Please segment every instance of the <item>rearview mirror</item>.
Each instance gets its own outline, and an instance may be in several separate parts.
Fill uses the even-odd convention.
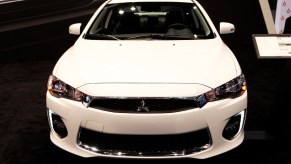
[[[219,26],[220,30],[220,34],[228,34],[236,32],[235,31],[235,26],[233,24],[226,22],[220,22],[220,28]]]

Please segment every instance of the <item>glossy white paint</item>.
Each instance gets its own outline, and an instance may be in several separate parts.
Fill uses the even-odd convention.
[[[221,22],[220,25],[220,34],[230,34],[235,32],[235,28],[233,24],[226,22]]]
[[[69,26],[69,33],[75,35],[80,35],[81,31],[81,23],[75,23],[77,24],[73,24]]]
[[[64,99],[59,99],[54,97],[47,93],[47,107],[57,113],[61,116],[68,129],[69,136],[63,139],[58,138],[56,134],[52,132],[50,136],[52,141],[58,146],[70,152],[84,157],[105,156],[101,154],[96,154],[79,148],[76,144],[76,140],[78,135],[78,131],[80,126],[106,133],[123,134],[173,134],[189,132],[208,127],[212,136],[213,144],[211,148],[202,152],[186,156],[193,158],[198,158],[202,159],[217,155],[230,150],[236,147],[243,141],[244,135],[243,130],[234,140],[228,141],[222,137],[222,131],[228,120],[232,116],[247,108],[247,93],[236,99],[227,99],[206,104],[207,105],[200,109],[189,110],[177,113],[143,115],[139,114],[129,114],[111,113],[94,109],[84,107],[81,103]],[[178,158],[169,156],[167,157],[142,157],[145,158]],[[126,157],[120,156],[120,158],[143,158],[139,157],[128,156]],[[95,125],[88,125],[88,122]]]
[[[138,41],[134,40],[128,41],[103,41],[79,39],[75,44],[60,60],[62,64],[54,71],[54,75],[61,79],[72,86],[77,88],[88,83],[106,83],[110,82],[115,83],[196,83],[205,85],[214,88],[228,81],[241,74],[240,69],[236,69],[236,65],[231,51],[223,44],[219,38],[206,40],[164,41],[159,40],[153,41]],[[223,76],[220,75],[223,71]]]

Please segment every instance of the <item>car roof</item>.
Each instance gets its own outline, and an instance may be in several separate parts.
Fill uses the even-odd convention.
[[[112,0],[108,3],[116,3],[131,2],[179,2],[186,3],[184,2],[188,3],[192,3],[196,1],[194,0]]]

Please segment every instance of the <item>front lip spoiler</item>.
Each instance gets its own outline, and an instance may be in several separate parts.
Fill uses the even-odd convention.
[[[78,145],[79,147],[92,152],[108,156],[124,157],[128,156],[126,157],[175,157],[180,156],[180,157],[193,154],[209,149],[212,145],[212,143],[210,143],[203,145],[203,146],[187,150],[176,150],[168,152],[157,152],[153,153],[137,152],[130,151],[130,152],[111,150],[98,150],[98,148],[89,146],[90,145],[84,145],[80,142],[78,142]]]
[[[190,149],[179,150],[165,151],[148,152],[134,151],[127,151],[109,150],[99,149],[96,145],[96,147],[89,145],[84,144],[80,141],[79,141],[81,133],[81,128],[78,133],[77,142],[77,146],[88,151],[107,156],[114,157],[138,157],[142,158],[142,157],[146,158],[155,157],[181,157],[189,155],[191,155],[207,150],[212,147],[213,142],[212,141],[211,135],[209,129],[207,129],[207,131],[209,138],[209,142],[201,146],[192,148]]]

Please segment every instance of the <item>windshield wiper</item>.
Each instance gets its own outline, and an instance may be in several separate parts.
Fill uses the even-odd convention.
[[[87,39],[92,39],[107,40],[121,40],[119,39],[118,38],[111,35],[103,34],[86,34],[85,37]]]
[[[195,39],[195,37],[191,35],[189,36],[190,35],[186,36],[178,35],[160,34],[149,34],[145,35],[141,35],[127,38],[125,40],[139,39],[146,38],[156,39],[167,40],[183,40],[188,39],[186,40]]]

